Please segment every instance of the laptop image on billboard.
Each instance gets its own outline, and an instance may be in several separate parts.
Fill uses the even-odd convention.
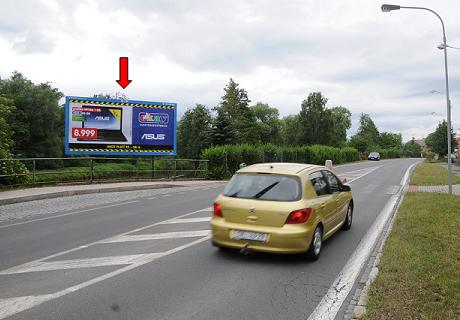
[[[83,108],[87,108],[84,116],[82,120],[82,128],[97,128],[97,138],[88,139],[84,138],[78,138],[77,141],[99,141],[122,142],[128,141],[122,132],[122,109],[114,107],[94,106],[82,106]]]

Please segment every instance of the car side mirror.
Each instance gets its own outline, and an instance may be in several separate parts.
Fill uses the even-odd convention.
[[[351,187],[348,185],[342,185],[341,191],[344,192],[349,192],[351,191]]]

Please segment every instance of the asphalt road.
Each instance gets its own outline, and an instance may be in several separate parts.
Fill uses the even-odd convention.
[[[167,192],[150,194],[144,191],[126,201],[116,197],[109,203],[94,204],[101,195],[92,195],[91,206],[84,206],[84,197],[67,197],[58,211],[51,200],[43,200],[17,206],[4,206],[3,210],[30,210],[35,206],[49,209],[51,213],[16,221],[0,223],[0,319],[164,319],[307,319],[321,300],[391,196],[399,190],[401,179],[409,166],[418,160],[412,159],[359,163],[336,167],[336,174],[350,179],[355,201],[354,223],[350,232],[339,232],[324,243],[323,251],[318,262],[309,262],[301,256],[283,256],[263,254],[240,255],[234,252],[221,252],[210,245],[208,221],[213,200],[223,189],[222,183],[201,188],[171,189]],[[77,201],[83,208],[65,211],[65,203],[71,205]]]

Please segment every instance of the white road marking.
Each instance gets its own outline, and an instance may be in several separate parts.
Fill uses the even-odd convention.
[[[45,294],[47,295],[28,296],[0,299],[0,319],[3,319],[17,313],[22,311],[33,307],[37,305],[53,299],[53,294]]]
[[[6,299],[0,299],[0,319],[3,319],[9,316],[31,308],[48,301],[77,291],[94,284],[113,277],[136,268],[159,258],[158,253],[152,254],[145,254],[142,260],[103,275],[55,293],[46,295],[30,296],[18,297]],[[210,235],[206,237],[201,238],[190,243],[175,248],[165,252],[160,257],[170,255],[210,239]]]
[[[202,222],[206,222],[210,221],[211,217],[201,217],[199,218],[194,218],[180,219],[176,219],[164,222],[164,223],[161,224],[170,224],[187,223],[193,223]]]
[[[98,243],[110,243],[127,242],[144,241],[148,240],[169,239],[173,239],[193,237],[199,237],[206,236],[210,234],[210,230],[198,230],[196,231],[172,232],[152,234],[132,235],[127,235],[116,237],[101,241]]]
[[[109,240],[133,233],[162,224],[163,222],[176,219],[181,218],[201,212],[208,211],[212,209],[209,207],[192,212],[188,213],[169,219],[155,223],[126,232],[112,237],[96,241],[91,243],[67,250],[50,255],[30,262],[13,267],[19,269],[27,266],[33,264],[47,260],[69,253],[85,248],[87,248],[96,244],[103,243]]]
[[[380,213],[366,234],[362,239],[349,259],[323,298],[309,317],[308,320],[327,320],[335,318],[341,306],[350,292],[362,268],[366,262],[373,248],[398,202],[401,193],[407,185],[410,171],[415,164],[413,164],[407,169],[405,174],[401,181],[400,185],[403,186],[398,193],[392,196]]]
[[[21,273],[34,272],[58,270],[81,268],[85,268],[105,266],[111,266],[132,264],[136,262],[136,260],[142,259],[146,254],[135,254],[137,255],[114,256],[93,258],[65,260],[44,262],[38,262],[20,266],[20,268],[16,267],[0,271],[0,275],[16,274]],[[158,257],[164,254],[162,253],[157,253]]]
[[[152,200],[157,199],[157,197],[149,197],[146,199]]]
[[[111,207],[129,204],[132,203],[138,202],[138,200],[134,200],[132,201],[128,201],[99,207],[82,210],[75,211],[62,214],[55,215],[48,217],[30,220],[25,221],[11,224],[5,225],[0,226],[0,229],[14,226],[21,225],[34,222],[47,220],[57,218],[74,214],[92,211]]]
[[[383,167],[381,166],[377,166],[375,167],[374,167],[362,169],[351,171],[340,174],[338,175],[347,179],[346,183],[349,184],[369,174],[377,169]]]

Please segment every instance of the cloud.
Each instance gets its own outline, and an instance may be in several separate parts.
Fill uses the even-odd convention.
[[[31,32],[26,35],[23,39],[15,41],[13,45],[13,49],[17,52],[21,54],[39,53],[41,54],[52,53],[54,46],[54,42],[48,37],[42,34],[38,33]]]

